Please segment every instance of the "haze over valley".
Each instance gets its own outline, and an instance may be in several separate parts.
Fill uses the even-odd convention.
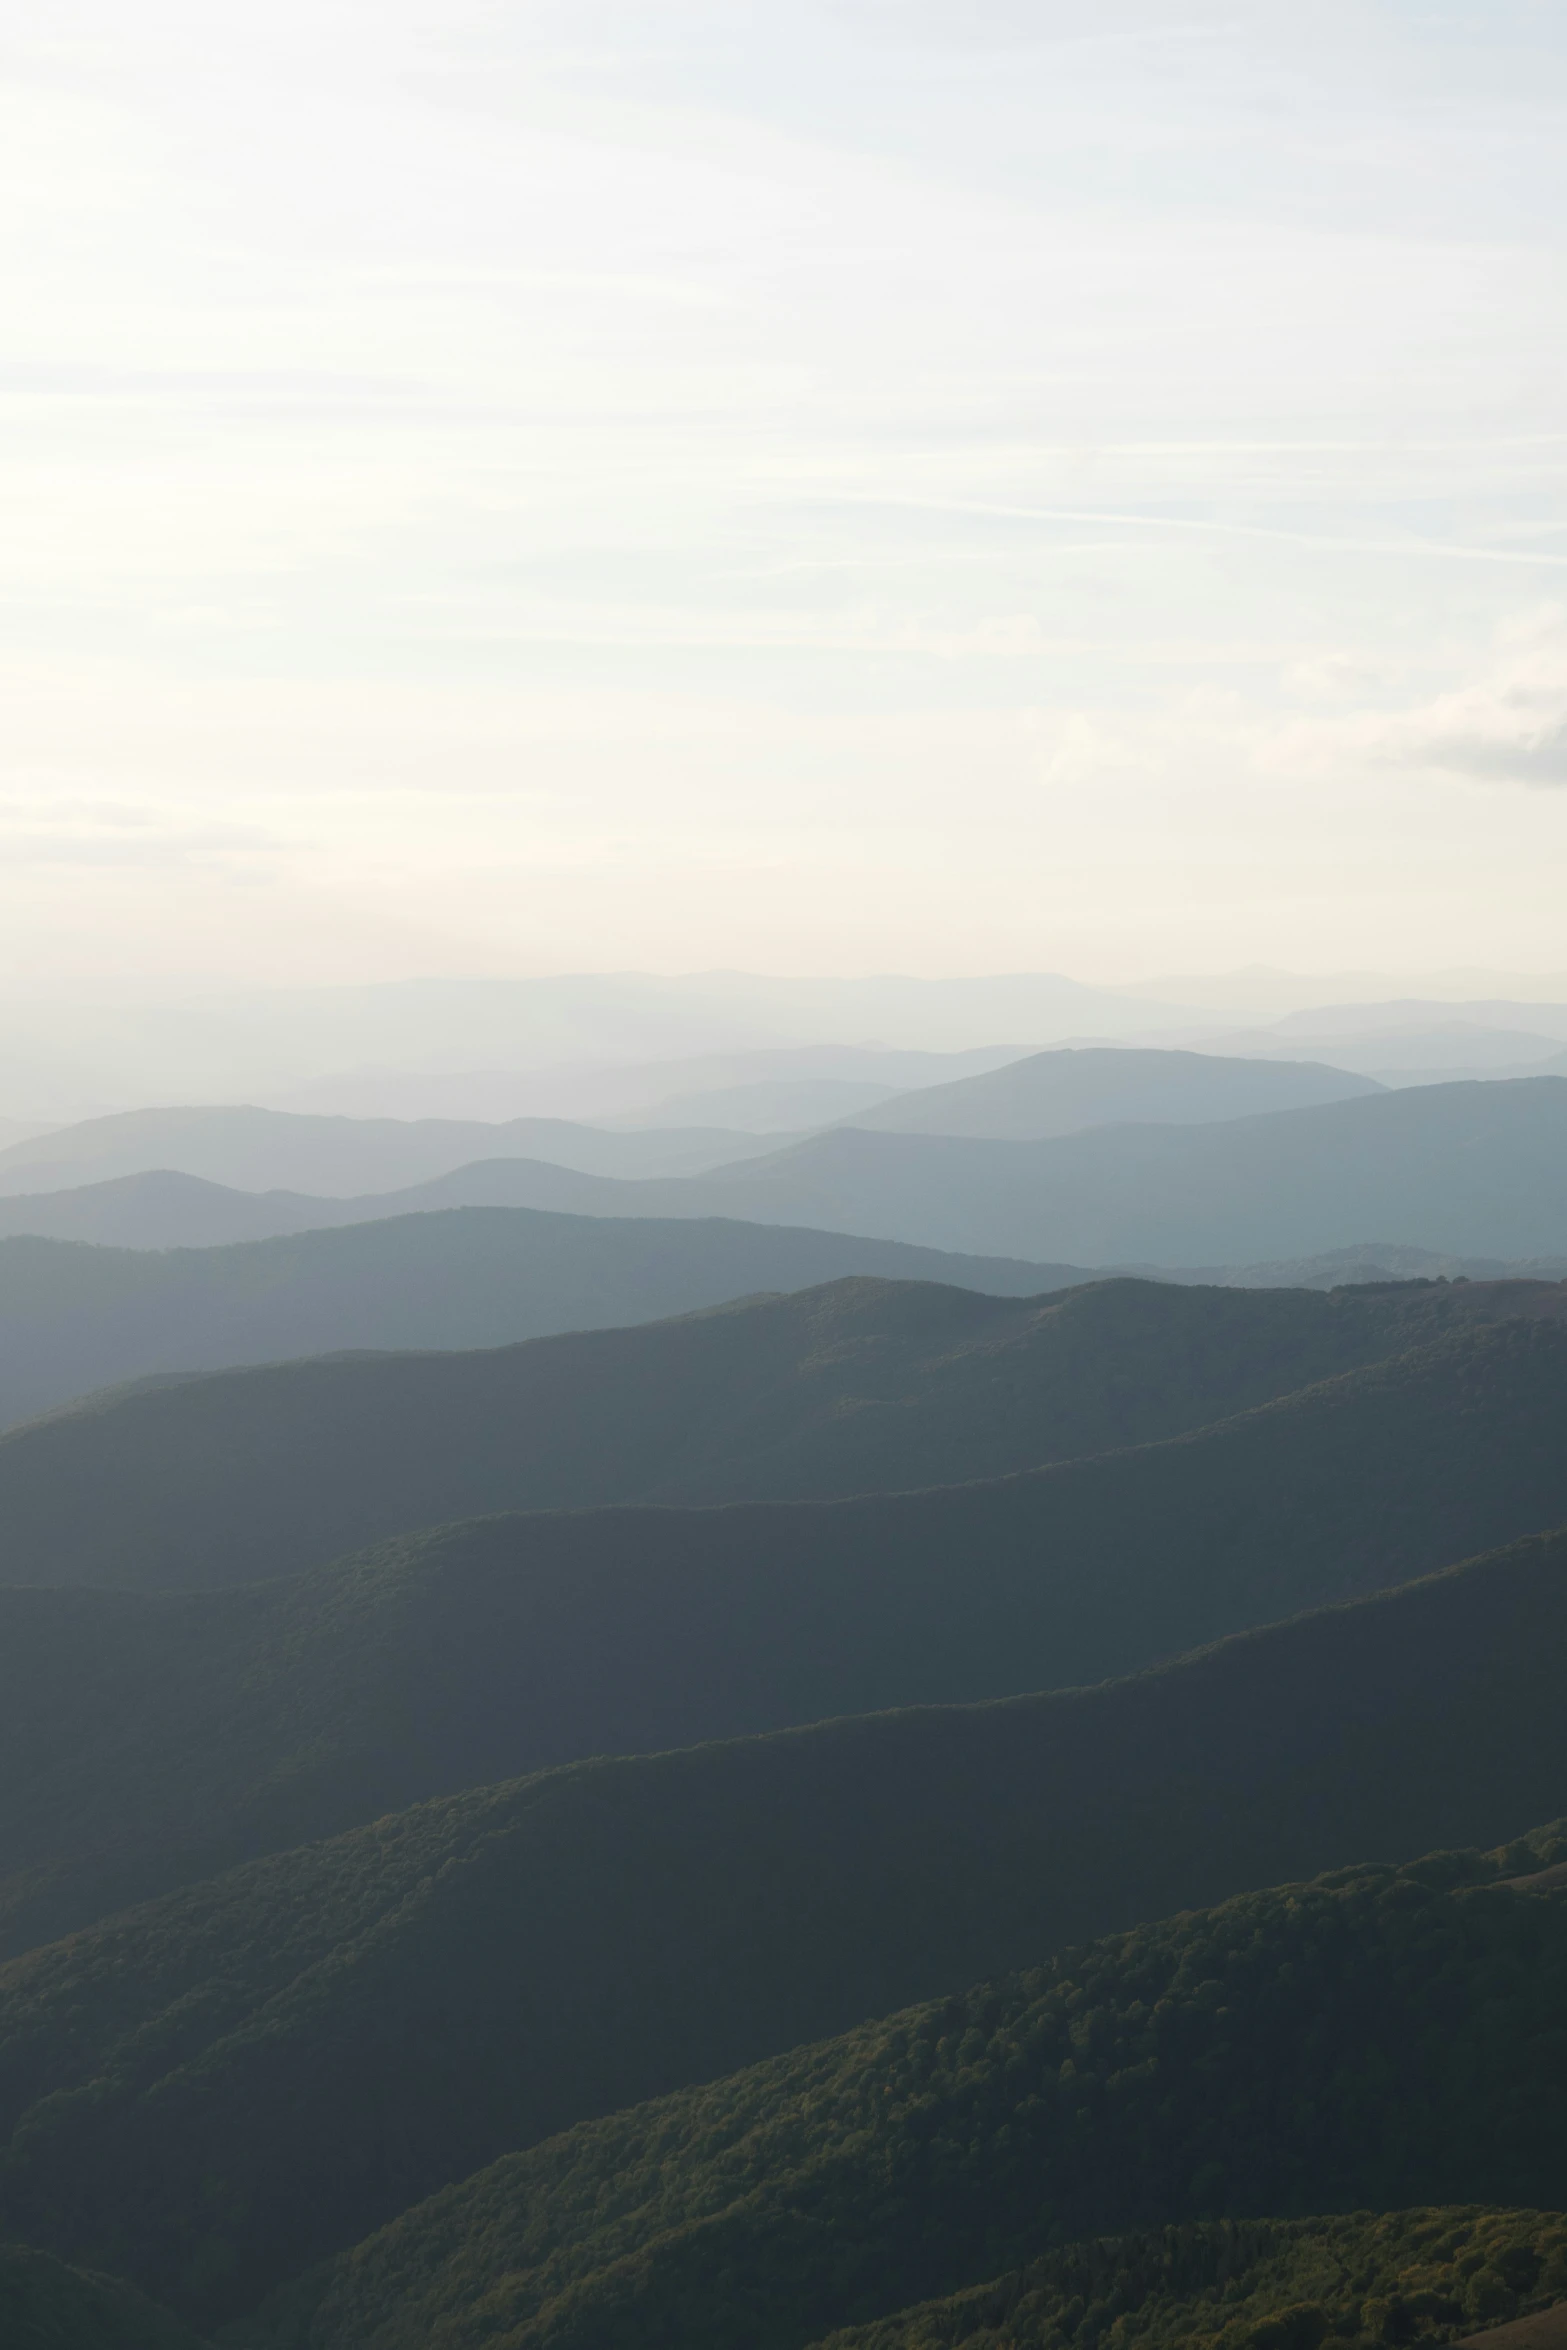
[[[1183,2341],[1229,2308],[1382,2349],[1380,2308],[1411,2305],[1431,2345],[1567,2303],[1554,1932],[1567,1853],[1557,1687],[1567,1659],[1567,1074],[1520,1075],[1511,1004],[1465,1002],[1447,1033],[1498,1039],[1489,1075],[1371,1071],[1396,1034],[1428,1054],[1440,1024],[1403,998],[1337,1012],[1350,1063],[1204,1041],[754,1046],[697,1061],[556,1069],[556,1112],[412,1116],[338,1108],[156,1103],[17,1131],[0,1160],[0,2087],[9,2139],[0,2278],[26,2342],[390,2346],[483,2337],[502,2276],[517,2344],[624,2342],[623,2261],[635,2257],[638,2339],[810,2344],[859,2326],[871,2350],[971,2339],[1097,2349],[1068,2287],[1089,2262],[1145,2325]],[[1299,2125],[1299,2035],[1348,2082]],[[863,2164],[897,2182],[870,2214]],[[745,1122],[683,1122],[728,1100]]]

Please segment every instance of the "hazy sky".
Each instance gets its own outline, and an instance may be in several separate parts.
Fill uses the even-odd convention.
[[[302,979],[727,963],[789,971],[1064,968],[1093,979],[1238,963],[1567,966],[1567,13],[1557,0],[1270,6],[1004,0],[266,0],[0,0],[1,685],[0,972]]]

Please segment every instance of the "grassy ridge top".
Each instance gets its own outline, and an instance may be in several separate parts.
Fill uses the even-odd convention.
[[[1336,2345],[1441,2344],[1567,2302],[1567,2219],[1562,2214],[1449,2207],[1285,2221],[1200,2222],[1065,2248],[976,2289],[830,2336],[830,2350],[1061,2350],[1105,2343],[1115,2350],[1185,2344],[1192,2350],[1314,2350],[1327,2337]]]
[[[1540,1542],[1377,1599],[1237,1639],[1173,1667],[1099,1689],[996,1705],[908,1712],[664,1755],[585,1764],[423,1806],[331,1841],[263,1860],[15,1961],[0,1973],[0,2123],[8,2137],[0,2212],[26,2238],[125,2273],[202,2320],[231,2309],[510,2147],[1055,1951],[1082,1937],[1364,1854],[1497,1839],[1547,1810],[1567,1779],[1567,1541]],[[1411,2178],[1391,2200],[1438,2192]],[[1503,2191],[1456,2181],[1443,2196]],[[1537,2183],[1510,2199],[1551,2201]]]
[[[0,1951],[11,1953],[219,1869],[447,1792],[592,1754],[645,1752],[915,1704],[960,1702],[1094,1682],[1567,1518],[1567,1323],[1515,1321],[1464,1331],[1191,1436],[996,1482],[841,1502],[559,1513],[478,1521],[399,1541],[296,1579],[188,1595],[0,1588]],[[976,1300],[916,1290],[894,1300],[966,1315]]]
[[[436,2336],[452,2350],[660,2350],[677,2340],[691,2350],[796,2350],[837,2326],[867,2320],[1040,2257],[1052,2241],[1188,2219],[1474,2201],[1559,2207],[1567,2197],[1567,2160],[1558,2120],[1567,2082],[1567,1896],[1490,1889],[1521,1859],[1519,1851],[1438,1856],[1403,1869],[1364,1868],[1235,1900],[1090,1944],[1042,1969],[911,2010],[708,2086],[590,2125],[497,2164],[404,2217],[338,2262],[273,2331],[273,2341],[332,2350],[407,2350]],[[1529,1858],[1567,1851],[1561,1830],[1541,1832]]]

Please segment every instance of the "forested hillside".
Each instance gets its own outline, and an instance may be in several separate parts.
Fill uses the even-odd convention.
[[[1431,1285],[1313,1295],[1107,1283],[1020,1302],[942,1288],[861,1280],[637,1329],[570,1335],[493,1352],[308,1361],[101,1397],[75,1411],[0,1438],[1,1580],[193,1583],[301,1569],[386,1535],[487,1512],[643,1501],[699,1503],[888,1492],[982,1478],[1164,1438],[1487,1321],[1524,1316],[1567,1325],[1567,1287],[1540,1283]],[[1467,1548],[1567,1515],[1567,1486],[1532,1520],[1470,1518]]]
[[[1567,1894],[1488,1889],[1527,1855],[1439,1854],[1401,1870],[1363,1866],[1089,1944],[1038,1971],[989,1983],[510,2157],[395,2224],[333,2268],[271,2339],[324,2350],[410,2350],[436,2336],[453,2350],[503,2343],[510,2350],[712,2350],[737,2342],[797,2350],[826,2332],[1028,2263],[1055,2241],[1173,2222],[1443,2203],[1567,2205],[1567,2151],[1558,2122],[1567,2084]],[[1561,2221],[1540,2233],[1530,2284],[1560,2251]],[[1567,1836],[1545,1834],[1539,1856],[1567,1848]]]
[[[1162,1671],[1086,1693],[867,1718],[667,1755],[590,1763],[427,1805],[216,1878],[16,1960],[0,1973],[0,2220],[27,2239],[127,2275],[198,2317],[242,2308],[260,2291],[510,2148],[1044,1956],[1082,1938],[1364,1855],[1409,1856],[1440,1842],[1494,1842],[1538,1819],[1567,1774],[1567,1554],[1560,1539],[1236,1641]],[[1481,2102],[1464,2110],[1489,2169],[1445,2175],[1450,2123],[1392,2132],[1380,2195],[1554,2199]],[[1126,2169],[1115,2128],[1071,2155],[1084,2193],[1059,2214],[1076,2231],[1210,2209],[1179,2182],[1232,2153],[1170,2146],[1177,2200],[1096,2204],[1091,2192]],[[1249,2210],[1311,2209],[1326,2192],[1287,2132],[1259,2169]],[[1521,2095],[1557,2098],[1560,1998],[1548,1950],[1530,1976],[1552,2022],[1530,2051]],[[1446,2007],[1464,2067],[1493,2013],[1455,1992]],[[1007,2256],[991,2247],[970,2273],[905,2280],[899,2303],[992,2274]],[[1368,2182],[1382,2157],[1375,2131],[1358,2160]],[[1513,2096],[1510,2056],[1483,2096]],[[1307,2064],[1311,2049],[1289,2025],[1290,2063]],[[1505,1949],[1486,1981],[1509,1981]]]
[[[240,1859],[343,1828],[423,1797],[599,1752],[639,1752],[916,1703],[965,1701],[1091,1681],[1436,1565],[1537,1523],[1567,1519],[1567,1326],[1519,1320],[1463,1331],[1188,1437],[991,1483],[835,1503],[553,1513],[482,1520],[408,1538],[295,1578],[186,1594],[63,1588],[0,1588],[0,1947],[15,1949]],[[234,1542],[198,1562],[218,1579],[253,1563],[239,1511]],[[99,1508],[115,1494],[101,1470],[81,1484]]]
[[[1553,2311],[1567,2335],[1567,2215],[1429,2206],[1408,2211],[1307,2219],[1191,2222],[1126,2237],[1094,2240],[1052,2253],[974,2289],[830,2337],[832,2350],[990,2350],[1003,2341],[1019,2350],[1053,2350],[1115,2330],[1112,2339],[1157,2350],[1180,2343],[1194,2350],[1311,2350],[1326,2338],[1365,2349],[1402,2339],[1436,2345]]]

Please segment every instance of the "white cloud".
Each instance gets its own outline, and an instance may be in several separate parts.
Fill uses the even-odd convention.
[[[1567,616],[1551,610],[1516,621],[1504,631],[1495,657],[1475,680],[1436,697],[1388,730],[1390,754],[1411,764],[1477,778],[1548,788],[1567,786]]]

